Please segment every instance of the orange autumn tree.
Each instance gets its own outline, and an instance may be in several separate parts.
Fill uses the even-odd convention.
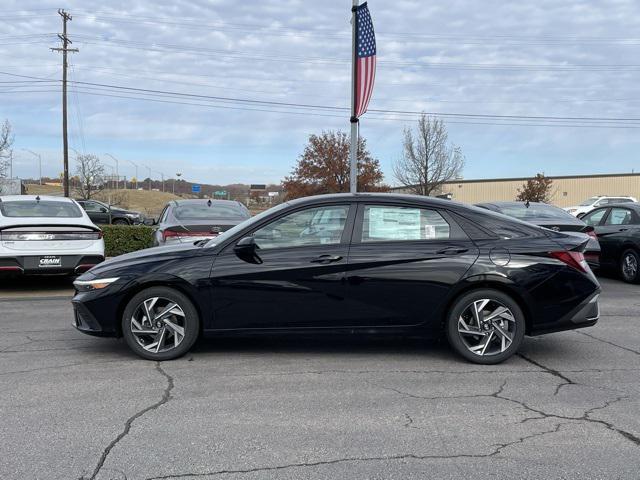
[[[319,135],[312,134],[291,175],[286,177],[282,183],[287,199],[321,194],[349,192],[349,158],[350,140],[347,134],[341,131],[324,131]],[[382,184],[383,176],[378,160],[372,157],[366,146],[365,138],[359,137],[358,146],[358,192],[387,191],[388,187]]]

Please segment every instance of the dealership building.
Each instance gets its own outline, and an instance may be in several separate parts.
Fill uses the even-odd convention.
[[[553,180],[552,187],[552,203],[560,207],[565,207],[579,204],[586,199],[597,195],[616,196],[632,196],[640,200],[640,173],[619,174],[582,175],[572,176],[553,176],[547,177]],[[440,196],[448,196],[454,200],[467,203],[474,203],[494,201],[514,201],[518,192],[530,177],[521,178],[483,179],[462,179],[446,182],[436,194]],[[391,190],[400,193],[411,193],[406,187],[395,187]]]

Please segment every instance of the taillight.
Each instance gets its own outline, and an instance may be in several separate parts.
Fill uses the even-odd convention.
[[[217,233],[213,233],[193,231],[187,231],[179,232],[171,230],[165,230],[162,235],[164,240],[170,237],[213,237],[218,235]]]
[[[559,251],[557,252],[550,252],[550,256],[556,259],[561,261],[567,265],[580,271],[586,273],[589,268],[585,260],[584,254],[582,252],[570,251]]]
[[[102,238],[102,232],[58,232],[36,231],[18,231],[6,232],[0,232],[0,239],[3,241],[56,241],[79,240],[97,240]]]

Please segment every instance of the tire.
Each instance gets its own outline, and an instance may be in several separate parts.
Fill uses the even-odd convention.
[[[199,336],[200,326],[200,320],[197,310],[189,299],[179,291],[166,287],[151,287],[136,294],[128,303],[124,311],[121,322],[123,336],[127,344],[132,351],[141,357],[149,360],[162,361],[176,359],[189,351]],[[151,323],[147,321],[147,311],[151,312],[151,316],[155,317]],[[172,303],[177,306],[171,308]]]
[[[622,253],[619,263],[619,274],[624,281],[630,283],[640,283],[640,254],[635,249],[628,249]]]
[[[129,225],[129,223],[126,219],[118,218],[116,220],[115,218],[112,222],[113,225]]]
[[[447,316],[445,328],[448,341],[452,348],[460,355],[470,362],[487,365],[500,363],[507,359],[517,352],[524,337],[526,326],[524,314],[518,305],[509,295],[493,289],[479,289],[464,294],[454,302]],[[500,314],[493,317],[499,309],[503,309]],[[474,310],[481,312],[478,316],[474,315]],[[477,335],[470,332],[478,331]],[[479,317],[479,326],[476,325]]]

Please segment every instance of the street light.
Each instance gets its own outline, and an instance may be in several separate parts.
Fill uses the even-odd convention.
[[[108,153],[105,153],[105,155],[111,158],[115,161],[116,165],[115,171],[116,179],[116,188],[115,188],[117,191],[119,184],[119,163],[117,158],[116,158],[112,155]],[[126,189],[126,184],[125,187]]]
[[[148,184],[148,189],[150,192],[151,188],[151,174],[152,170],[148,165],[144,165],[148,170],[149,179]]]
[[[162,189],[163,193],[165,190],[164,179],[164,175],[163,173],[159,171],[155,171],[155,173],[159,173],[161,175]]]
[[[124,159],[135,167],[135,187],[134,187],[137,191],[138,185],[138,165],[132,161],[127,159]]]
[[[172,193],[175,195],[175,181],[176,181],[174,178],[173,183]],[[182,173],[178,172],[177,171],[176,175],[178,178],[178,180],[180,176],[181,178]]]
[[[41,155],[29,149],[23,149],[25,148],[21,149],[29,153],[30,153],[38,158],[39,166],[39,184],[42,185],[42,172]]]

